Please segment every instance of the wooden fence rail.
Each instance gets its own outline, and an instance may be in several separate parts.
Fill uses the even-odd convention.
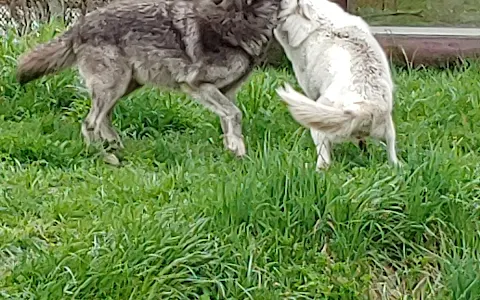
[[[440,28],[424,27],[386,27],[372,26],[372,30],[385,51],[396,64],[425,65],[439,65],[466,58],[476,58],[480,56],[480,28],[450,28],[444,27]],[[63,18],[67,25],[72,23],[78,16],[115,0],[0,0],[0,25],[14,24],[18,29],[19,34],[23,34],[32,29],[33,25],[39,22],[46,21],[55,15]],[[274,43],[267,63],[275,65],[284,59],[284,54],[278,43]],[[354,0],[331,0],[338,3],[347,11],[355,11]]]

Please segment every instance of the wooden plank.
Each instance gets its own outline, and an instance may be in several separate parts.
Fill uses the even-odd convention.
[[[343,9],[350,13],[354,14],[356,11],[357,6],[356,4],[356,0],[345,0],[347,1],[346,6],[347,7]]]
[[[425,27],[397,27],[371,26],[372,31],[384,50],[394,63],[402,65],[408,64],[414,66],[425,65],[423,66],[434,65],[440,66],[466,58],[480,58],[480,29],[474,28],[447,28]]]
[[[414,66],[424,65],[425,66],[442,66],[460,59],[471,58],[480,58],[480,28],[432,27],[385,26],[371,26],[371,30],[387,54],[395,64],[404,65],[408,64]],[[331,0],[346,9],[354,4],[353,0]],[[283,49],[279,48],[275,57],[271,56],[270,62],[275,61],[281,62],[283,53]]]
[[[356,5],[355,0],[330,0],[333,2],[338,4],[346,11],[352,13],[354,13],[356,9]]]
[[[412,36],[459,36],[480,37],[480,28],[466,28],[444,27],[419,27],[397,26],[370,26],[371,30],[374,34],[392,34],[397,36],[401,35]]]
[[[346,11],[348,11],[349,4],[349,0],[330,0],[333,2],[338,4]]]
[[[417,66],[421,65],[428,66],[440,66],[466,58],[480,58],[480,28],[429,27],[387,26],[372,26],[372,31],[389,57],[395,64]],[[354,0],[331,0],[338,4],[345,10],[351,13],[355,11],[355,5]]]

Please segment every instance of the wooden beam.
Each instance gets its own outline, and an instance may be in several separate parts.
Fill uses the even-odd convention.
[[[426,66],[431,65],[443,65],[463,59],[468,58],[478,58],[480,55],[480,31],[476,28],[410,27],[392,27],[372,26],[371,28],[373,33],[389,57],[395,64],[417,66],[422,65]]]
[[[356,10],[356,1],[354,0],[346,0],[347,4],[346,5],[346,11],[352,14],[355,14]]]
[[[399,65],[422,66],[444,66],[450,63],[459,61],[459,59],[466,59],[471,58],[476,59],[480,58],[480,30],[476,28],[428,27],[375,26],[371,26],[370,28],[384,50],[393,63]],[[272,65],[279,65],[282,61],[284,57],[283,49],[275,42],[269,55],[268,63]]]
[[[348,11],[349,5],[349,0],[330,0],[333,2],[338,4],[346,11]]]

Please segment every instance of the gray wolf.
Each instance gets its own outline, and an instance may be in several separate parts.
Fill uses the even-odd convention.
[[[241,125],[242,113],[236,105],[235,92],[247,78],[255,66],[263,59],[265,50],[272,39],[280,0],[210,0],[118,0],[85,15],[63,34],[19,57],[17,71],[17,79],[22,85],[47,74],[59,72],[76,65],[92,97],[92,107],[82,125],[82,133],[88,145],[93,141],[106,143],[105,154],[115,163],[119,163],[113,152],[123,147],[119,135],[111,125],[112,110],[120,98],[147,84],[185,92],[218,115],[220,119],[225,147],[240,157],[246,154]]]
[[[399,165],[395,148],[395,131],[392,115],[394,85],[392,81],[390,68],[385,54],[371,32],[368,25],[361,18],[347,13],[338,5],[327,0],[282,0],[279,15],[279,23],[274,32],[274,36],[281,45],[292,64],[296,78],[306,96],[296,91],[289,85],[277,89],[277,93],[287,105],[291,114],[296,121],[310,130],[317,150],[317,169],[324,169],[331,164],[331,144],[349,140],[357,142],[362,146],[364,139],[369,136],[386,142],[388,158],[392,164]]]

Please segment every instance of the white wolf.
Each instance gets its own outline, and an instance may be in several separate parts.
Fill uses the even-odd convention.
[[[392,81],[390,68],[385,54],[363,19],[345,12],[340,6],[327,0],[282,0],[279,15],[279,24],[274,31],[275,37],[281,45],[292,64],[296,78],[307,97],[297,92],[287,83],[284,88],[278,88],[277,93],[288,106],[293,118],[298,122],[311,130],[311,134],[318,152],[317,169],[327,168],[331,162],[331,144],[351,140],[363,143],[363,139],[369,136],[386,142],[389,161],[395,165],[399,165],[395,148],[395,130],[392,118],[393,94],[394,86]]]

